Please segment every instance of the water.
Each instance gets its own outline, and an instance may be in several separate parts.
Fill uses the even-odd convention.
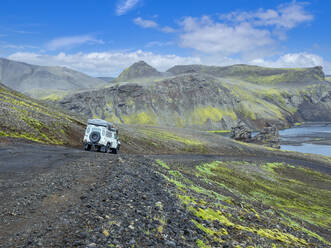
[[[302,126],[287,129],[279,131],[281,138],[281,149],[286,150],[306,153],[310,153],[324,155],[331,157],[331,123],[310,123]]]

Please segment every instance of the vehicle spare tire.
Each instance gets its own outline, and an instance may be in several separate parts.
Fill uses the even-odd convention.
[[[91,142],[94,143],[95,143],[99,142],[100,138],[101,138],[101,136],[99,132],[94,131],[94,132],[91,133],[89,137]]]

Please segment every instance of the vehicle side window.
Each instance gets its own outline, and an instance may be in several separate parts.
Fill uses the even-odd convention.
[[[86,132],[86,134],[89,134],[90,132],[90,127],[87,127]]]
[[[108,138],[112,138],[112,136],[111,132],[107,131],[107,136]]]

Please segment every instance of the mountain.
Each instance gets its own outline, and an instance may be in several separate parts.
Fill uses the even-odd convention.
[[[119,77],[114,80],[117,82],[123,82],[132,80],[136,79],[147,78],[155,77],[159,77],[163,74],[162,73],[157,71],[157,70],[143,61],[139,61],[124,70],[119,76]]]
[[[38,66],[6,59],[0,58],[0,80],[7,86],[13,89],[34,97],[44,97],[52,94],[61,95],[68,93],[68,91],[74,91],[84,89],[94,88],[104,83],[104,81],[64,67]]]
[[[42,104],[35,100],[15,91],[10,89],[4,85],[0,83],[0,137],[12,137],[20,139],[29,140],[49,144],[60,144],[74,146],[81,146],[81,139],[84,132],[84,124],[78,120],[66,114]]]
[[[59,102],[60,106],[71,111],[84,114],[89,117],[99,117],[116,123],[137,124],[145,124],[161,126],[186,127],[197,128],[206,130],[229,129],[241,120],[253,129],[262,127],[266,121],[273,123],[283,128],[297,122],[308,121],[331,121],[331,83],[324,80],[324,74],[321,67],[298,69],[277,69],[252,66],[238,65],[226,67],[213,67],[194,65],[192,66],[176,66],[167,71],[174,76],[152,81],[147,84],[140,81],[116,84],[109,88],[79,93],[65,98]]]
[[[234,78],[241,79],[249,82],[261,84],[268,84],[272,85],[285,83],[288,84],[292,83],[309,84],[316,81],[324,81],[325,77],[321,66],[310,68],[295,68],[291,69],[277,68],[270,68],[248,65],[239,64],[239,65],[226,66],[222,67],[215,66],[195,65],[178,65],[171,68],[166,72],[176,75],[191,73],[207,74],[212,76],[225,78],[229,77]]]

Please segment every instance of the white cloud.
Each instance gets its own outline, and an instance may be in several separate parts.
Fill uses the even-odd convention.
[[[314,54],[303,52],[301,53],[291,53],[285,54],[274,60],[266,60],[262,58],[252,60],[247,62],[247,63],[255,65],[263,66],[268,67],[291,68],[311,67],[318,66],[322,66],[325,73],[327,74],[331,74],[331,63],[327,61],[324,60],[321,56]]]
[[[177,30],[171,27],[167,26],[163,27],[162,26],[161,31],[167,33],[172,33],[177,32]]]
[[[183,34],[180,35],[181,45],[184,47],[192,48],[202,52],[211,53],[215,53],[232,54],[251,51],[263,47],[272,45],[273,41],[269,31],[255,28],[250,24],[246,22],[233,26],[228,25],[223,23],[215,22],[208,16],[205,16],[199,19],[190,17],[186,17],[181,23],[183,30]]]
[[[125,68],[138,61],[143,60],[161,71],[164,71],[175,65],[184,64],[201,64],[202,62],[199,57],[183,57],[171,54],[162,55],[140,50],[132,52],[106,52],[84,53],[68,54],[64,53],[60,53],[55,56],[43,54],[17,52],[7,57],[11,59],[28,63],[47,66],[64,66],[94,76],[116,76]]]
[[[173,28],[168,26],[160,27],[158,23],[152,20],[142,19],[144,18],[138,17],[133,20],[135,24],[141,27],[146,28],[153,28],[157,29],[162,32],[167,33],[172,33],[177,32],[177,30]]]
[[[274,60],[266,60],[261,58],[259,59],[255,59],[249,62],[249,63],[257,65],[265,66],[270,67],[287,67],[291,68],[298,67],[306,67],[323,66],[324,62],[323,58],[317,55],[303,52],[304,53],[290,53],[280,56],[278,59]]]
[[[295,27],[302,23],[313,20],[314,16],[304,10],[305,3],[293,2],[289,4],[283,4],[274,9],[260,9],[251,12],[239,11],[233,12],[220,16],[220,20],[215,21],[208,16],[202,16],[201,18],[185,17],[180,23],[181,27],[180,44],[184,47],[192,48],[199,51],[207,53],[234,54],[239,54],[241,55],[259,53],[262,51],[268,55],[273,51],[278,42],[286,39],[286,31]]]
[[[231,14],[221,15],[219,19],[235,22],[249,22],[255,26],[275,26],[279,28],[291,29],[304,22],[311,21],[314,17],[309,13],[304,10],[305,3],[292,2],[288,4],[283,4],[279,6],[275,9],[269,9],[265,10],[263,9],[259,9],[256,11],[249,12],[241,11],[243,12],[237,11],[229,13]]]
[[[120,15],[124,15],[125,14],[132,9],[138,4],[140,0],[121,0],[118,4],[116,10],[116,14],[120,16]]]
[[[88,35],[82,35],[80,36],[73,36],[63,37],[57,38],[52,40],[46,44],[46,48],[50,50],[56,50],[62,48],[68,48],[79,45],[85,44],[87,43],[92,44],[94,43],[101,44],[105,43],[101,40],[98,40],[93,37],[94,36]]]
[[[142,19],[141,17],[138,17],[134,19],[134,23],[139,26],[145,28],[154,28],[158,27],[158,25],[155,21]]]

